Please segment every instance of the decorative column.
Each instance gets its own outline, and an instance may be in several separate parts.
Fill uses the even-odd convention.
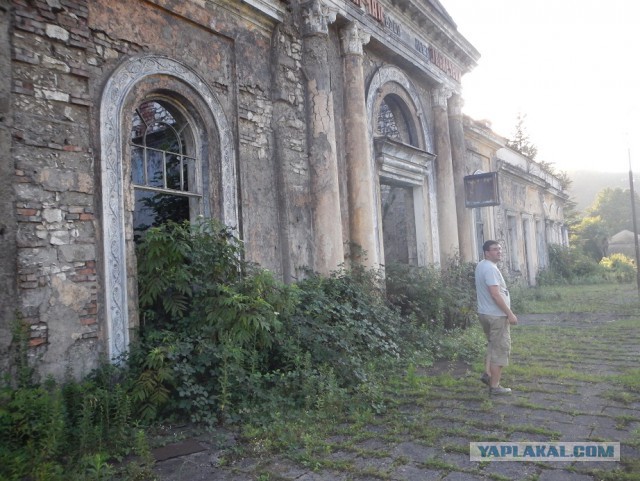
[[[438,221],[440,245],[440,255],[442,263],[456,254],[459,248],[455,190],[447,106],[447,100],[451,94],[451,90],[442,87],[432,90],[432,103],[435,137],[435,145],[437,154],[436,163],[436,181],[438,197]]]
[[[458,235],[460,254],[463,261],[470,262],[474,260],[472,232],[472,210],[465,207],[464,177],[466,173],[465,165],[466,151],[463,126],[462,111],[463,101],[460,95],[454,93],[448,101],[449,130],[450,136],[453,174],[454,178],[455,197],[458,228]]]
[[[328,25],[335,21],[336,13],[329,10],[322,0],[313,0],[302,5],[303,29],[303,60],[306,79],[307,124],[308,128],[307,134],[311,179],[311,192],[313,204],[314,268],[319,273],[326,274],[335,269],[344,262],[344,254],[338,177],[333,100],[331,88],[331,76],[328,59]]]
[[[375,180],[369,139],[363,68],[363,46],[369,42],[371,36],[362,30],[358,23],[352,21],[340,31],[343,60],[344,92],[344,120],[348,182],[350,241],[359,247],[359,251],[351,253],[351,259],[368,267],[378,267],[380,263],[374,217],[375,202],[374,198]]]

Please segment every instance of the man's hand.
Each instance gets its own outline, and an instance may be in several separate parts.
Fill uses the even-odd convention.
[[[509,324],[510,324],[514,325],[518,323],[518,320],[515,314],[511,313],[507,316],[507,317]]]

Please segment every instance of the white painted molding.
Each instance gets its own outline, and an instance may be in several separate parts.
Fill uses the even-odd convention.
[[[109,359],[114,360],[126,352],[129,342],[129,331],[126,258],[122,153],[124,144],[122,125],[123,119],[131,113],[123,111],[127,97],[139,82],[152,75],[164,75],[173,77],[191,87],[206,104],[217,124],[219,139],[222,178],[223,222],[235,228],[238,224],[236,156],[232,132],[221,105],[216,96],[201,78],[188,67],[177,61],[163,56],[150,55],[130,59],[118,67],[108,81],[103,92],[100,107],[100,123],[102,203],[103,249],[106,329]]]

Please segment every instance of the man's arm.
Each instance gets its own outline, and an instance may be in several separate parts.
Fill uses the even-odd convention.
[[[510,324],[517,324],[518,320],[515,315],[507,305],[505,301],[500,292],[500,289],[498,285],[492,285],[488,287],[489,291],[492,298],[498,307],[504,312],[507,317]]]

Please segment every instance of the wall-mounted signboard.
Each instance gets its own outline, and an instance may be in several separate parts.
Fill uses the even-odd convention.
[[[469,208],[492,206],[499,205],[500,201],[498,181],[498,172],[490,172],[466,176],[464,177],[465,197],[465,206]]]

